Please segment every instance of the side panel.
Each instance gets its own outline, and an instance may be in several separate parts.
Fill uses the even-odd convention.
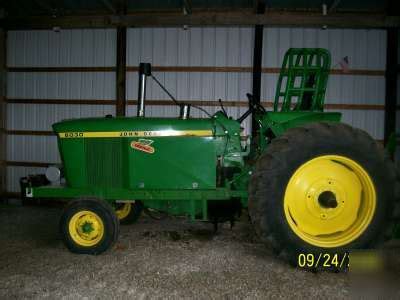
[[[60,153],[61,159],[63,163],[64,169],[64,174],[67,181],[67,187],[82,187],[86,185],[85,163],[84,146],[84,139],[62,139],[58,138],[58,142]]]
[[[59,139],[60,153],[63,161],[65,176],[67,180],[67,185],[74,188],[91,187],[103,189],[115,188],[138,189],[214,189],[216,185],[216,155],[218,140],[213,137],[190,137],[185,137],[117,138],[93,138]]]
[[[65,167],[65,176],[69,187],[76,188],[96,188],[106,195],[110,189],[165,189],[216,189],[216,158],[217,144],[221,143],[220,139],[216,139],[214,134],[215,128],[213,120],[207,119],[195,119],[127,118],[88,118],[90,119],[68,120],[53,125],[54,130],[59,136],[60,153]]]
[[[86,174],[86,185],[92,187],[97,187],[102,189],[109,188],[128,188],[128,178],[127,174],[128,170],[127,158],[128,150],[126,138],[90,138],[84,139],[85,155],[85,160],[86,166],[84,167]]]
[[[212,189],[216,187],[216,155],[215,138],[211,137],[155,137],[148,139],[132,139],[129,146],[129,187],[132,189],[194,189]],[[143,142],[144,148],[140,146]]]

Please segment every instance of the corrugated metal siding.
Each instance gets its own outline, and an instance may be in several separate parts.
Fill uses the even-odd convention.
[[[179,28],[162,28],[128,29],[128,65],[136,66],[141,62],[148,62],[158,66],[252,66],[253,42],[254,36],[252,28],[190,28],[186,30]],[[339,62],[345,56],[349,57],[349,68],[354,69],[384,70],[386,59],[386,32],[382,30],[319,29],[265,28],[264,33],[263,58],[263,67],[280,67],[286,50],[291,47],[319,47],[329,49],[332,55],[332,68],[340,69]],[[246,99],[245,94],[252,90],[251,73],[190,73],[169,72],[155,74],[179,100],[215,100],[219,99],[232,101]],[[384,76],[336,75],[330,75],[325,103],[352,104],[372,104],[383,105],[385,96]],[[354,111],[342,110],[344,122],[368,131],[375,139],[383,139],[383,130],[384,114],[379,110],[360,110]],[[278,74],[264,74],[262,76],[262,100],[271,102],[274,98]],[[127,77],[128,83],[127,98],[137,99],[137,73],[129,73]],[[155,106],[148,110],[154,116],[174,116],[176,108]],[[147,98],[156,100],[167,99],[166,95],[150,81]],[[240,114],[239,109],[231,108],[234,118]],[[135,108],[128,107],[128,114],[135,114]],[[248,133],[249,121],[245,126]],[[195,117],[202,113],[194,113]]]
[[[252,67],[254,34],[252,28],[210,27],[205,28],[193,27],[185,30],[181,28],[132,28],[128,30],[127,64],[135,67],[141,62],[149,62],[157,66],[215,66]],[[115,50],[116,34],[114,30],[63,30],[59,33],[47,31],[10,32],[8,42],[8,66],[44,67],[49,66],[115,66]],[[363,30],[266,28],[264,34],[263,67],[280,67],[285,51],[290,47],[324,47],[331,51],[333,68],[339,68],[338,63],[344,56],[349,56],[350,69],[361,69],[384,70],[386,58],[386,33],[382,30]],[[75,73],[10,73],[8,77],[8,98],[93,99],[115,99],[115,76],[113,72]],[[156,77],[180,100],[213,100],[244,101],[252,88],[251,73],[154,72]],[[47,105],[8,104],[8,129],[49,130],[52,123],[65,118],[103,115],[114,112],[114,106]],[[384,76],[332,75],[329,80],[326,103],[367,104],[384,104]],[[58,161],[58,153],[52,137],[36,137],[10,136],[9,141],[9,159],[18,160]],[[344,121],[366,130],[377,139],[383,139],[383,110],[342,110]],[[273,100],[277,79],[277,74],[262,74],[262,100]],[[153,106],[147,105],[147,116],[177,116],[178,110],[173,106]],[[39,169],[9,167],[9,189],[15,192],[17,179],[28,172]],[[137,99],[137,73],[129,72],[127,76],[127,99]],[[153,100],[167,100],[168,96],[149,79],[147,98]],[[237,118],[246,109],[229,107],[228,113]],[[136,108],[130,105],[127,109],[128,115],[136,115]],[[193,108],[192,116],[197,117],[205,115]],[[204,107],[212,114],[218,107]],[[249,132],[249,121],[244,125]]]
[[[382,30],[320,29],[274,28],[266,28],[264,32],[263,59],[263,67],[280,67],[286,50],[291,47],[313,47],[326,48],[331,52],[333,69],[340,69],[339,63],[343,57],[348,56],[350,69],[386,70],[386,31]],[[326,103],[355,104],[371,104],[384,105],[385,97],[385,76],[336,75],[330,75],[326,95]],[[365,130],[377,139],[383,139],[384,113],[380,110],[340,110],[343,114],[343,121],[351,125]],[[262,89],[261,98],[267,100],[273,100],[278,74],[264,74],[262,80]]]
[[[20,191],[19,180],[21,177],[24,177],[28,175],[38,174],[42,174],[45,172],[45,168],[22,167],[14,167],[8,166],[7,169],[7,191],[10,192],[18,192]]]
[[[212,27],[200,28],[196,27],[192,27],[187,30],[181,28],[132,28],[128,30],[128,50],[127,63],[131,66],[137,66],[140,62],[147,61],[151,62],[155,65],[168,66],[251,66],[252,62],[253,32],[252,28]]]
[[[87,66],[115,66],[116,56],[115,46],[116,32],[114,29],[88,29],[86,30],[63,30],[57,32],[46,30],[18,31],[9,31],[8,36],[8,42],[7,65],[10,67],[39,67],[74,66],[78,67]]]
[[[212,27],[203,28],[192,27],[187,30],[181,28],[133,28],[128,30],[128,41],[127,64],[131,66],[136,66],[141,62],[149,62],[156,66],[182,66],[247,67],[252,65],[254,32],[252,28]],[[251,73],[227,73],[190,72],[186,73],[180,72],[153,73],[178,100],[219,100],[239,101],[245,99],[247,94],[251,89]],[[178,109],[172,106],[154,106],[145,108],[148,116],[178,116]],[[137,99],[137,92],[138,78],[137,73],[129,72],[127,78],[127,99]],[[149,79],[147,94],[148,99],[157,100],[168,99],[167,95],[153,82]],[[227,108],[228,112],[235,118],[245,111],[245,108]],[[205,116],[205,114],[192,107],[191,116],[196,117]],[[136,115],[136,107],[129,106],[127,111],[128,115]],[[205,107],[211,114],[219,108],[215,107]],[[245,124],[247,129],[249,124]]]
[[[386,59],[386,30],[340,29],[308,29],[286,28],[267,28],[264,30],[263,65],[267,67],[279,67],[282,61],[286,50],[291,47],[317,47],[329,49],[331,53],[333,65],[339,62],[344,56],[348,56],[350,61],[350,68],[355,69],[366,69],[381,70],[385,69]]]
[[[115,67],[116,57],[115,45],[116,41],[116,31],[112,29],[106,30],[90,30],[62,30],[58,32],[39,30],[41,31],[10,31],[8,37],[8,48],[7,63],[8,67]],[[115,99],[115,72],[15,72],[9,72],[8,76],[7,89],[7,97],[19,99],[82,99],[111,100]],[[111,105],[62,105],[7,104],[8,117],[7,122],[7,130],[51,130],[51,124],[64,119],[84,117],[102,116],[115,113],[115,108]],[[17,161],[60,162],[56,138],[49,136],[29,136],[9,135],[7,143],[7,159]],[[18,179],[22,176],[39,172],[43,172],[43,168],[12,167],[8,166],[8,190],[14,192],[19,190]]]

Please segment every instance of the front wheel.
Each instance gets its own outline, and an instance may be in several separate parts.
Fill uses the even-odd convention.
[[[268,242],[280,256],[296,264],[298,255],[328,253],[343,254],[353,249],[360,249],[373,247],[384,240],[385,234],[391,229],[394,204],[395,172],[391,162],[386,159],[383,152],[369,135],[362,131],[343,124],[335,123],[313,123],[302,127],[290,129],[282,136],[274,140],[263,155],[259,158],[250,185],[249,211],[257,231],[264,241]]]
[[[68,204],[64,211],[60,220],[60,231],[65,245],[71,252],[81,254],[90,254],[97,255],[109,249],[114,244],[118,237],[119,229],[119,222],[113,209],[107,202],[95,199],[78,199]]]

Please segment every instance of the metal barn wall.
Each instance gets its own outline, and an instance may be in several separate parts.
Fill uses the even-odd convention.
[[[203,28],[190,28],[186,30],[179,28],[158,28],[128,29],[128,43],[127,62],[128,66],[137,66],[141,62],[149,62],[156,66],[212,67],[247,67],[252,66],[253,28],[223,27],[207,27]],[[222,99],[222,100],[239,101],[246,98],[246,93],[251,92],[251,73],[235,72],[198,72],[153,72],[156,76],[178,100],[188,100],[192,101],[199,100],[206,101]],[[150,116],[178,116],[178,110],[171,101],[172,106],[148,106],[146,113]],[[127,78],[127,99],[137,99],[137,85],[138,77],[136,72],[129,72]],[[154,100],[168,99],[167,95],[153,82],[149,79],[147,98]],[[247,108],[227,107],[227,112],[235,118],[242,114]],[[192,112],[193,118],[206,115],[193,107]],[[136,106],[128,106],[127,115],[136,115]],[[211,107],[203,107],[212,114],[220,108],[216,106]]]
[[[332,56],[332,69],[340,69],[339,63],[343,57],[348,56],[350,69],[361,72],[355,76],[352,72],[330,76],[326,98],[326,104],[355,104],[355,109],[334,109],[343,112],[343,120],[351,125],[367,130],[375,139],[383,140],[384,105],[385,87],[384,73],[386,58],[386,34],[385,30],[312,29],[267,28],[264,31],[263,60],[263,68],[279,68],[285,52],[289,47],[318,47],[330,49]],[[150,62],[155,66],[196,66],[229,67],[251,67],[252,63],[254,36],[252,28],[208,28],[190,28],[186,30],[179,28],[137,28],[128,30],[128,66],[136,66],[141,62]],[[172,72],[155,73],[179,100],[205,100],[246,101],[246,93],[251,92],[252,82],[251,72],[240,70],[236,72]],[[278,74],[263,72],[261,101],[273,101]],[[148,109],[148,114],[152,116],[177,116],[177,109],[172,106],[153,106]],[[137,99],[137,74],[130,72],[128,76],[127,99]],[[161,100],[168,98],[158,87],[151,83],[147,99]],[[228,111],[234,117],[239,116],[246,108],[229,107]],[[128,114],[133,115],[137,112],[135,106],[128,106]],[[362,71],[377,71],[365,76]],[[207,107],[210,112],[214,112],[218,107]],[[199,111],[194,116],[203,115]],[[247,133],[249,121],[245,125]]]
[[[127,62],[129,70],[127,76],[127,100],[136,100],[138,80],[135,68],[141,62],[150,62],[156,67],[171,67],[153,73],[179,100],[202,101],[213,101],[213,106],[203,106],[211,113],[216,111],[215,101],[219,98],[230,103],[226,111],[235,118],[245,111],[246,93],[252,92],[253,28],[223,27],[190,27],[187,31],[181,28],[128,28],[127,45]],[[280,67],[284,52],[290,47],[324,47],[331,51],[333,69],[340,69],[338,62],[345,56],[349,56],[349,74],[331,74],[326,99],[328,104],[339,104],[345,122],[366,130],[376,139],[383,139],[384,74],[386,57],[386,32],[382,30],[362,30],[265,28],[264,35],[262,89],[262,101],[273,101],[278,74],[269,69]],[[58,33],[51,31],[10,31],[8,41],[8,67],[115,67],[116,32],[112,30],[62,30]],[[46,72],[34,70],[30,72],[12,71],[8,73],[7,97],[15,102],[19,99],[78,99],[115,100],[115,70],[110,69],[103,72],[93,72],[72,70],[67,72]],[[62,119],[89,116],[101,116],[115,113],[114,105],[28,104],[8,103],[8,130],[51,130],[51,124]],[[55,136],[17,135],[8,135],[8,161],[59,162]],[[27,174],[39,172],[44,169],[8,165],[8,190],[12,192],[18,191],[18,178]],[[146,111],[147,116],[178,116],[178,110],[170,101],[162,104],[148,105]],[[147,99],[169,101],[167,95],[149,79]],[[127,115],[136,115],[136,106],[127,105]],[[192,116],[197,117],[205,115],[192,108]],[[247,120],[245,126],[248,133],[249,128]]]
[[[116,42],[116,30],[94,30],[63,30],[59,32],[49,31],[9,31],[8,38],[7,64],[9,68],[18,67],[114,67],[116,60],[115,46]],[[8,72],[7,95],[8,99],[58,99],[62,100],[81,99],[111,100],[115,99],[115,72]],[[29,104],[7,103],[7,130],[36,130],[41,131],[50,130],[53,123],[63,119],[96,116],[114,113],[115,109],[113,105],[89,105]],[[52,136],[18,135],[9,135],[7,143],[7,160],[12,161],[47,162],[60,162],[56,139]],[[7,190],[13,192],[19,191],[18,180],[22,176],[42,172],[43,168],[37,168],[18,166],[7,166]]]
[[[384,71],[386,67],[386,30],[381,30],[321,29],[304,29],[270,28],[264,31],[263,67],[280,67],[285,51],[290,47],[317,47],[329,49],[332,56],[332,69],[340,69],[339,62],[347,55],[349,60],[349,69],[356,70],[378,71],[369,73],[378,75],[349,75],[345,73],[339,75],[331,74],[329,78],[325,104],[352,104],[359,105],[360,109],[333,109],[343,113],[343,121],[351,125],[365,130],[371,134],[375,139],[382,140],[384,132],[384,112],[383,107],[385,100],[385,82]],[[278,76],[277,74],[267,74],[263,76],[262,89],[262,99],[274,99],[275,87]],[[370,105],[367,110],[362,108],[364,104]],[[371,109],[376,105],[380,109]]]

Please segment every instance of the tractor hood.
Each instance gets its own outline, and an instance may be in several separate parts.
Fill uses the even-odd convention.
[[[195,135],[199,134],[204,136],[218,136],[233,135],[238,136],[240,133],[240,123],[227,117],[222,112],[217,112],[213,117],[201,119],[197,118],[190,119],[170,118],[119,117],[87,118],[66,120],[53,124],[53,130],[60,136],[61,133],[73,133],[73,136],[64,136],[67,137],[84,137],[82,136],[74,136],[77,134],[96,132],[108,132],[125,134],[126,133],[139,132],[154,131],[164,136],[171,132],[176,131],[178,135]],[[122,137],[126,135],[119,135]]]
[[[202,130],[210,130],[215,131],[215,122],[211,119],[185,119],[187,120],[172,118],[149,118],[127,117],[122,117],[110,118],[104,117],[106,118],[93,118],[75,119],[67,120],[53,124],[53,129],[56,133],[73,132],[93,132],[138,131],[160,131],[177,130],[181,131]]]

